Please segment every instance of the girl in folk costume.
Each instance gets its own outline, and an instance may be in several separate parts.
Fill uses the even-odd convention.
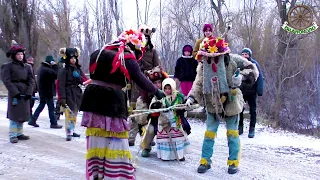
[[[7,57],[12,59],[12,61],[4,64],[1,67],[1,78],[4,84],[8,91],[8,102],[7,117],[10,121],[9,130],[9,137],[11,143],[16,143],[20,140],[28,140],[30,137],[23,134],[23,123],[29,120],[30,116],[30,102],[29,102],[32,97],[34,82],[33,74],[32,70],[30,66],[24,63],[24,55],[25,49],[22,45],[16,44],[18,43],[12,40],[12,45],[10,49],[6,54]]]
[[[206,106],[207,117],[206,124],[207,129],[204,135],[200,164],[198,168],[198,173],[203,173],[211,168],[211,158],[216,135],[221,118],[226,121],[229,152],[228,165],[228,174],[235,174],[238,170],[239,161],[240,143],[238,129],[239,115],[243,108],[244,101],[242,95],[242,91],[238,88],[241,84],[242,76],[239,71],[239,68],[247,67],[251,66],[253,69],[255,80],[259,77],[259,73],[256,66],[245,58],[235,54],[228,54],[230,50],[227,43],[221,37],[212,37],[204,38],[204,39],[200,46],[196,59],[200,62],[197,68],[197,75],[187,99],[186,104],[189,105],[197,101],[200,104]]]
[[[75,125],[77,116],[81,103],[82,95],[82,91],[81,86],[83,82],[87,80],[84,74],[80,68],[81,68],[78,61],[78,57],[80,56],[80,50],[77,48],[61,48],[60,53],[65,61],[65,66],[59,69],[57,77],[57,83],[58,99],[63,107],[69,107],[65,109],[66,117],[65,121],[66,137],[66,141],[71,141],[72,137],[80,137],[80,135],[74,132]]]
[[[160,99],[164,97],[164,93],[153,85],[140,70],[137,61],[143,56],[144,38],[143,34],[133,30],[129,30],[120,34],[118,41],[106,45],[99,50],[92,53],[90,59],[90,77],[92,81],[86,88],[83,98],[80,110],[83,111],[82,126],[87,127],[86,132],[87,139],[86,172],[86,176],[88,180],[97,179],[102,179],[106,180],[115,179],[135,179],[134,172],[134,168],[131,163],[132,156],[129,150],[128,137],[129,126],[127,120],[129,103],[125,92],[122,90],[131,79],[136,83],[144,90],[155,95]]]
[[[135,120],[141,128],[142,129],[146,131],[143,132],[146,133],[145,138],[143,141],[141,146],[143,150],[142,151],[141,156],[144,157],[149,157],[151,149],[151,148],[154,144],[153,140],[157,132],[158,121],[159,113],[152,113],[154,114],[147,115],[143,115],[135,117]],[[160,66],[158,66],[150,70],[145,73],[147,76],[153,83],[158,89],[162,89],[162,82],[164,79],[169,77],[166,72],[164,72]],[[136,110],[140,110],[149,109],[150,104],[152,99],[154,96],[153,94],[149,94],[147,97],[143,96],[139,96],[136,103]],[[130,134],[129,140],[129,144],[130,146],[130,141],[134,142],[137,133],[133,134]],[[147,128],[146,126],[148,123],[149,119],[151,120],[150,124]],[[133,133],[132,128],[129,133]]]
[[[174,160],[176,159],[181,161],[185,161],[185,155],[190,151],[189,147],[190,143],[187,139],[187,136],[184,130],[183,130],[181,117],[185,115],[183,110],[174,110],[169,112],[161,113],[158,121],[158,125],[159,123],[157,134],[157,157],[163,160]],[[176,84],[174,80],[170,78],[166,78],[162,84],[162,88],[166,95],[160,102],[153,98],[153,102],[150,107],[153,109],[155,109],[163,107],[168,108],[166,107],[174,106],[179,104],[183,104],[184,100],[184,95],[176,90]]]

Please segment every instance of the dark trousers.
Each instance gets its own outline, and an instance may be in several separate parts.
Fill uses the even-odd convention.
[[[254,128],[256,123],[256,101],[257,95],[255,94],[251,94],[247,95],[243,95],[244,101],[248,103],[249,107],[250,111],[249,109],[250,117],[250,128]],[[240,114],[240,117],[239,126],[243,126],[243,114],[244,108],[243,110]]]
[[[33,113],[32,109],[35,103],[35,99],[31,98],[30,101],[30,115],[31,117]],[[34,94],[33,92],[32,97],[35,97],[35,93]]]
[[[53,97],[40,97],[40,103],[34,113],[31,117],[29,122],[34,123],[36,122],[40,114],[43,110],[46,104],[47,104],[49,113],[50,123],[53,125],[57,125],[57,122],[55,114],[54,102]]]

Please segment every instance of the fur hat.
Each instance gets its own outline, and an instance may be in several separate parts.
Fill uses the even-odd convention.
[[[145,35],[151,36],[152,34],[156,32],[156,29],[154,28],[152,28],[144,24],[143,24],[139,26],[139,31]]]
[[[152,82],[154,82],[158,80],[164,81],[163,80],[167,78],[168,78],[168,77],[167,73],[162,70],[162,67],[158,66],[155,67],[151,70],[145,72],[145,73]]]
[[[203,28],[203,32],[207,31],[207,29],[209,29],[213,32],[214,29],[212,25],[210,24],[204,24]]]
[[[12,40],[11,44],[11,48],[9,50],[6,54],[6,55],[8,58],[12,56],[13,55],[14,55],[18,52],[22,52],[24,53],[26,49],[25,48],[25,47],[19,44],[14,40]]]
[[[247,53],[249,56],[250,58],[252,55],[252,50],[249,48],[244,48],[241,53]]]
[[[75,47],[76,48],[60,48],[59,52],[62,57],[61,58],[60,62],[62,62],[66,64],[69,64],[70,63],[70,59],[73,57],[77,58],[76,59],[76,65],[80,67],[78,60],[79,56],[80,58],[81,53],[79,48]]]
[[[171,78],[167,78],[163,80],[162,85],[162,90],[164,91],[166,85],[170,85],[172,90],[173,91],[171,92],[176,91],[176,82]]]

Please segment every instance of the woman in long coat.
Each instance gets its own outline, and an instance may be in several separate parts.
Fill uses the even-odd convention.
[[[12,59],[12,61],[2,65],[1,68],[1,76],[2,80],[8,91],[8,102],[7,117],[10,121],[9,130],[9,137],[11,143],[16,143],[20,140],[28,140],[30,137],[23,134],[23,123],[29,120],[30,116],[30,100],[32,96],[33,91],[34,81],[31,66],[25,64],[23,60],[25,48],[14,41],[12,46],[6,54],[7,57]]]
[[[71,121],[71,118],[65,120],[66,130],[66,140],[71,142],[72,137],[80,137],[80,135],[74,132],[75,125],[76,119],[77,114],[80,108],[82,97],[82,90],[80,86],[84,83],[83,82],[87,79],[81,69],[81,67],[78,62],[78,58],[80,55],[80,50],[76,48],[61,48],[60,53],[65,60],[65,66],[59,69],[57,77],[57,82],[58,100],[60,101],[61,105],[65,107],[66,105],[70,108],[71,112],[75,117]],[[67,113],[66,116],[71,117]]]

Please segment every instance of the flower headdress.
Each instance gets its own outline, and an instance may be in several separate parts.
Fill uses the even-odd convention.
[[[228,43],[226,43],[225,39],[220,37],[207,37],[201,42],[199,50],[202,51],[210,53],[222,52],[226,51],[228,47]],[[197,60],[201,60],[202,55],[197,55],[196,58]]]
[[[127,69],[126,69],[124,60],[127,59],[132,59],[137,60],[134,53],[126,54],[124,54],[125,49],[130,49],[134,51],[140,51],[142,52],[142,56],[138,59],[139,61],[141,59],[145,50],[146,41],[144,36],[141,32],[130,29],[121,33],[118,37],[118,41],[115,42],[110,44],[106,44],[106,45],[102,47],[96,59],[95,63],[91,64],[89,69],[90,73],[94,73],[96,68],[99,57],[103,50],[117,50],[117,53],[114,58],[112,64],[112,69],[110,73],[111,74],[115,72],[119,68],[130,81],[130,77]]]

